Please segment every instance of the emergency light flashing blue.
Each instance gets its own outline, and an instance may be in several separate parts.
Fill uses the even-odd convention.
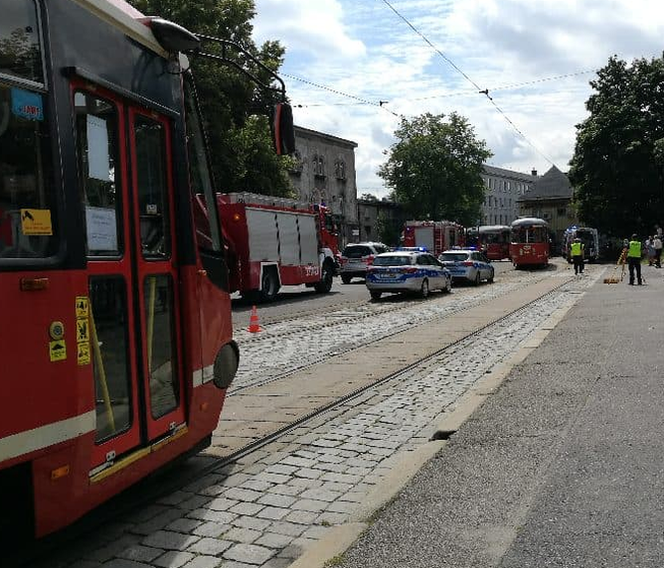
[[[394,249],[395,251],[404,252],[428,252],[428,251],[427,247],[421,246],[417,246],[415,247],[398,247]]]

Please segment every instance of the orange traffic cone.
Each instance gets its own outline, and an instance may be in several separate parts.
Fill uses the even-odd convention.
[[[255,333],[263,331],[259,324],[259,319],[256,306],[254,305],[252,308],[252,312],[250,318],[250,323],[247,331],[252,332],[250,333]]]

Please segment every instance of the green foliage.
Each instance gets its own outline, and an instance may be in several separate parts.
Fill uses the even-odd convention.
[[[247,191],[271,195],[290,196],[292,191],[287,172],[293,161],[275,155],[272,144],[268,118],[274,104],[280,98],[279,94],[259,88],[245,75],[229,65],[192,56],[191,63],[201,104],[205,127],[210,145],[212,171],[218,192]],[[270,69],[277,72],[283,61],[284,49],[277,41],[266,41],[260,48],[255,45],[251,36],[253,27],[251,21],[255,14],[254,0],[129,0],[131,4],[145,14],[156,15],[175,22],[196,33],[214,36],[233,41],[239,44]],[[230,50],[227,55],[267,85],[272,82],[269,73]],[[204,50],[220,55],[220,49],[212,43],[204,43]]]
[[[401,219],[389,217],[382,212],[379,212],[377,218],[376,225],[379,241],[389,246],[398,246],[403,223]]]
[[[390,148],[388,161],[380,167],[378,174],[392,191],[395,200],[403,205],[412,218],[437,220],[448,219],[469,225],[475,223],[479,216],[484,198],[484,187],[481,176],[483,164],[492,154],[488,149],[485,141],[477,139],[473,128],[465,118],[456,113],[451,113],[446,122],[444,114],[436,115],[427,113],[410,120],[403,118],[394,135],[398,141]]]
[[[580,218],[587,224],[598,227],[602,233],[618,236],[628,236],[635,232],[644,235],[651,233],[655,224],[661,224],[661,210],[664,204],[664,61],[660,59],[634,61],[631,65],[613,56],[590,84],[595,91],[585,104],[591,115],[577,126],[577,137],[574,155],[570,163],[569,178],[576,191],[575,199]]]

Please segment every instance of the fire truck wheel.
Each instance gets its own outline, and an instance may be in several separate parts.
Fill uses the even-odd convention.
[[[349,284],[351,281],[351,277],[346,275],[342,275],[341,278],[343,284]]]
[[[429,284],[427,279],[424,279],[421,286],[420,295],[423,298],[427,298],[429,295]]]
[[[314,285],[316,292],[321,293],[327,293],[331,290],[333,282],[334,270],[332,266],[329,262],[325,262],[323,266],[322,275],[321,281]]]
[[[270,302],[274,300],[278,294],[279,286],[274,270],[266,269],[263,274],[262,278],[260,295],[263,302]]]
[[[381,296],[382,296],[382,292],[378,291],[370,291],[371,300],[376,301],[380,300]]]

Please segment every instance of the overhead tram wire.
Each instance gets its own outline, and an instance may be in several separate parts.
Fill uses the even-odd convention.
[[[489,94],[489,89],[483,89],[474,81],[438,48],[404,16],[392,6],[388,0],[381,1],[402,20],[419,36],[442,58],[468,81],[472,85],[476,88],[479,94],[484,94],[497,111],[501,113],[506,120],[519,135],[538,153],[549,163],[557,167],[555,163],[546,155],[518,129],[514,123],[507,115],[497,104]]]
[[[396,113],[385,106],[386,101],[381,101],[377,102],[368,100],[358,96],[346,93],[337,89],[324,85],[296,76],[285,73],[282,73],[281,75],[300,82],[349,98],[359,101],[359,103],[378,107],[388,112],[398,118],[402,118],[403,115]]]

